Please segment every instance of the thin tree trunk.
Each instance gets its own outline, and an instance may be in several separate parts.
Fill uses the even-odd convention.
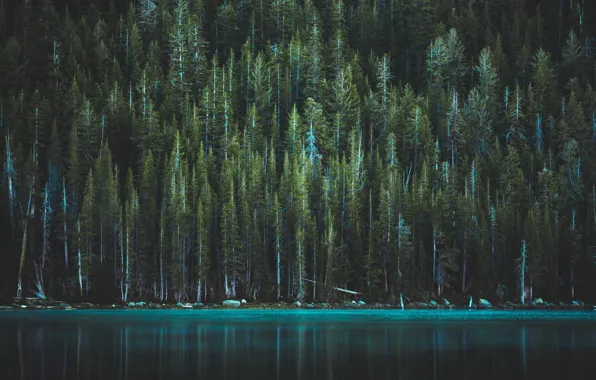
[[[80,239],[80,217],[77,221],[77,230],[78,236],[77,241],[78,239],[77,250],[77,259],[78,279],[81,297],[83,296],[82,273],[82,260],[81,256]]]
[[[28,224],[28,220],[26,219],[23,224],[23,234],[21,252],[20,260],[18,277],[17,288],[16,298],[22,298],[22,274],[24,265],[26,249],[27,236]]]
[[[23,224],[23,234],[21,252],[18,276],[16,297],[21,299],[22,295],[22,275],[23,271],[26,252],[27,237],[29,216],[31,215],[31,209],[32,203],[31,205],[32,195],[32,184],[30,184],[29,197],[27,210]]]

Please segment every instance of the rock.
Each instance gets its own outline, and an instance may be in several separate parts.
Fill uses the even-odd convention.
[[[242,303],[240,304],[247,304],[247,301],[244,299],[243,298],[240,302]]]
[[[310,309],[314,308],[314,305],[310,303],[305,306]]]
[[[437,302],[435,300],[431,300],[430,303],[430,305],[435,306],[437,306]]]
[[[533,300],[532,304],[535,305],[544,305],[544,300],[543,302],[542,298],[535,298],[537,299]]]
[[[292,304],[298,307],[301,307],[302,305],[300,301],[296,301]]]
[[[356,301],[352,300],[351,303],[351,305],[355,306],[356,305]]]
[[[451,305],[449,301],[446,299],[444,299],[444,305],[449,306]]]
[[[363,301],[361,300],[357,303],[361,306],[363,306],[367,304]]]
[[[490,309],[492,308],[492,304],[487,300],[481,298],[479,301],[479,307],[482,308],[486,309]]]
[[[188,303],[184,303],[178,302],[176,306],[178,307],[185,308],[191,308],[193,307],[192,304]]]
[[[223,306],[239,307],[241,304],[241,302],[236,300],[224,300],[222,303]]]
[[[203,306],[203,303],[202,302],[199,302],[195,303],[195,306]]]
[[[23,309],[28,307],[26,306],[28,305],[21,305],[21,309],[22,307]]]
[[[577,301],[573,300],[572,302],[572,306],[576,307],[580,307],[580,305]]]

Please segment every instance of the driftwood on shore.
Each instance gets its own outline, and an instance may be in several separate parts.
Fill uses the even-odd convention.
[[[355,295],[361,295],[362,293],[350,290],[337,287],[332,287],[334,290],[345,293]],[[320,283],[309,279],[303,279],[303,281],[305,281],[321,285],[324,285]]]

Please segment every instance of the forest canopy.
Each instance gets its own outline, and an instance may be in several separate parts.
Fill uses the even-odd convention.
[[[526,302],[538,296],[549,300],[596,299],[596,113],[594,20],[596,3],[582,0],[258,0],[18,1],[0,0],[0,294],[6,297],[32,296],[85,300],[151,300],[178,302],[244,298],[269,302],[281,298],[323,301],[343,296],[335,288],[349,289],[372,301],[470,295]]]

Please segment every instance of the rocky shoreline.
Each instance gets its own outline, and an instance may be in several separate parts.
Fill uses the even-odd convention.
[[[289,302],[248,302],[244,300],[226,300],[220,303],[176,303],[135,302],[107,304],[96,304],[85,302],[78,302],[70,303],[53,300],[43,300],[36,298],[26,298],[9,302],[0,303],[0,309],[8,310],[21,309],[33,310],[44,309],[73,310],[77,309],[88,310],[92,309],[99,310],[161,310],[194,309],[198,310],[205,309],[240,309],[273,310],[316,309],[337,310],[368,310],[372,309],[391,310],[399,309],[414,310],[426,310],[430,309],[445,310],[579,310],[585,311],[590,310],[596,311],[596,306],[579,301],[573,301],[569,304],[561,302],[557,303],[546,302],[541,299],[536,299],[530,303],[524,304],[514,303],[510,301],[494,304],[484,299],[479,299],[475,302],[470,302],[466,304],[453,304],[446,300],[425,302],[413,302],[402,305],[398,304],[374,303],[369,304],[363,301],[354,301],[342,303],[331,303],[317,302],[313,303]]]

